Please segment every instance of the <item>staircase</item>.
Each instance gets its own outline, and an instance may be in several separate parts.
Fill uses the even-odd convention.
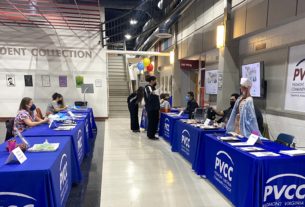
[[[108,72],[109,94],[109,117],[113,118],[124,117],[129,117],[129,113],[127,103],[127,98],[129,94],[129,90],[127,72],[125,68],[125,65],[124,56],[118,56],[108,55]]]

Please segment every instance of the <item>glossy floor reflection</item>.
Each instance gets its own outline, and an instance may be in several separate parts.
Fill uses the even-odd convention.
[[[147,140],[145,132],[136,134],[129,131],[129,119],[110,119],[105,122],[105,132],[102,181],[101,207],[226,207],[232,205],[206,181],[193,173],[190,165],[176,153],[171,152],[169,145],[162,140],[156,141]]]
[[[73,186],[71,191],[67,202],[66,207],[95,207],[100,206],[101,184],[102,174],[103,160],[104,136],[105,128],[104,130],[105,122],[97,122],[97,132],[98,132],[96,136],[95,141],[92,140],[90,149],[94,149],[90,152],[89,156],[84,159],[81,168],[83,175],[83,179],[81,183]]]

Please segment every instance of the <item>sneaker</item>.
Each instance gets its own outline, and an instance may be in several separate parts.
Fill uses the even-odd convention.
[[[153,138],[148,137],[149,139],[154,140],[158,140],[160,138],[156,137],[151,137]]]

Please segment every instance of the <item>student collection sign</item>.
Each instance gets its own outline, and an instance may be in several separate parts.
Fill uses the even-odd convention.
[[[285,110],[297,111],[301,112],[305,112],[305,107],[304,109],[305,101],[305,48],[305,44],[303,45],[295,46],[290,48],[289,55],[289,62],[288,66],[287,83],[286,87],[285,104]]]

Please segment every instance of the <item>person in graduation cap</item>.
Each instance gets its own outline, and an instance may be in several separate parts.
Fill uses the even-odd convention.
[[[247,78],[241,78],[240,85],[241,94],[242,94],[237,100],[235,104],[233,109],[226,127],[227,132],[235,132],[246,137],[248,137],[253,133],[258,134],[256,135],[261,135],[260,132],[257,121],[253,101],[253,99],[250,94],[250,90],[252,85],[252,82]]]

